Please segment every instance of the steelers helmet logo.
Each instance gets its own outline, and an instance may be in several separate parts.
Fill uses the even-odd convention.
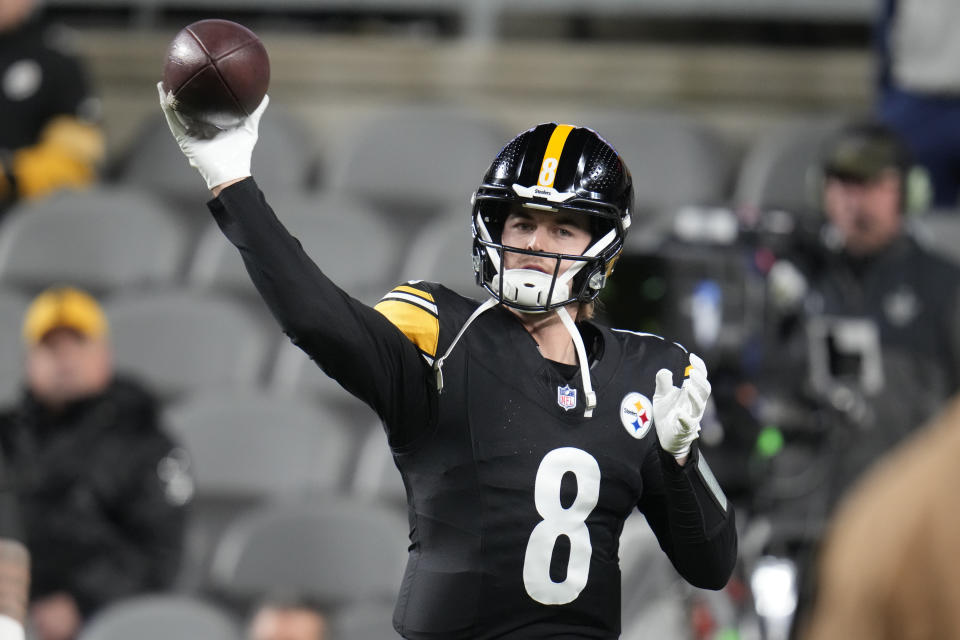
[[[621,422],[628,433],[636,439],[641,439],[646,435],[653,423],[653,404],[646,396],[636,392],[631,392],[626,395],[621,402],[620,411]]]

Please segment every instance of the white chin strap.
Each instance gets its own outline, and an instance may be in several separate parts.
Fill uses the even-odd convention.
[[[569,313],[565,307],[558,307],[556,312],[564,326],[567,330],[574,344],[580,366],[581,378],[583,390],[586,401],[586,409],[584,413],[584,417],[591,418],[596,404],[596,395],[593,390],[589,372],[590,368],[589,362],[581,335]]]
[[[593,390],[589,372],[590,367],[582,337],[574,322],[565,307],[558,307],[556,311],[574,344],[580,366],[581,377],[583,390],[586,401],[586,409],[583,416],[591,419],[596,403],[596,395]],[[490,298],[474,310],[454,338],[445,353],[434,361],[433,367],[438,393],[443,391],[443,379],[442,368],[445,361],[472,322],[483,313],[500,303],[496,298]]]
[[[565,300],[570,296],[570,279],[585,264],[581,262],[574,265],[557,279],[550,299],[546,300],[553,279],[551,275],[539,271],[526,269],[513,269],[505,271],[501,288],[499,273],[492,279],[492,286],[502,291],[503,300],[526,306],[545,306]],[[579,362],[583,389],[587,405],[584,416],[588,418],[592,416],[593,410],[596,405],[596,395],[592,388],[589,370],[589,362],[581,335],[569,313],[565,307],[557,307],[556,312],[573,341]]]

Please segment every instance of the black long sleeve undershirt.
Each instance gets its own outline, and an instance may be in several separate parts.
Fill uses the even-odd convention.
[[[659,457],[659,465],[644,464],[646,469],[659,469],[662,478],[647,478],[647,488],[662,487],[662,492],[647,490],[638,507],[644,513],[662,548],[680,574],[695,587],[718,590],[727,583],[736,563],[738,547],[734,511],[730,504],[721,505],[706,484],[698,469],[700,454],[698,446],[694,443],[686,463],[681,468],[672,455],[657,447],[651,451],[651,457]]]
[[[402,446],[414,440],[435,421],[436,396],[424,381],[430,371],[415,346],[386,318],[372,308],[352,298],[327,278],[275,215],[251,177],[225,189],[208,205],[223,233],[239,250],[252,281],[286,335],[327,373],[351,393],[372,407],[387,426],[391,446]]]

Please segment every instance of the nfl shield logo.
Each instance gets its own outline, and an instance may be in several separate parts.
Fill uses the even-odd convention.
[[[577,391],[575,388],[571,388],[568,384],[562,387],[558,387],[558,392],[557,401],[560,407],[562,407],[566,412],[576,407],[577,401]]]

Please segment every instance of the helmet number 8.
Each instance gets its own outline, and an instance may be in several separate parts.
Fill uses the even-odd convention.
[[[548,157],[543,160],[539,177],[539,186],[552,187],[555,178],[555,174],[558,163],[558,159],[554,157]]]
[[[536,508],[543,520],[534,527],[527,544],[523,568],[523,581],[528,595],[537,602],[548,605],[566,604],[576,599],[587,584],[592,548],[586,519],[596,506],[599,498],[600,476],[599,465],[594,457],[581,449],[566,447],[550,451],[542,460],[537,471],[534,491]],[[567,536],[570,544],[569,557],[565,580],[555,583],[550,575],[550,565],[559,536]],[[573,473],[576,479],[577,493],[573,503],[565,509],[561,503],[561,480],[566,473]]]

